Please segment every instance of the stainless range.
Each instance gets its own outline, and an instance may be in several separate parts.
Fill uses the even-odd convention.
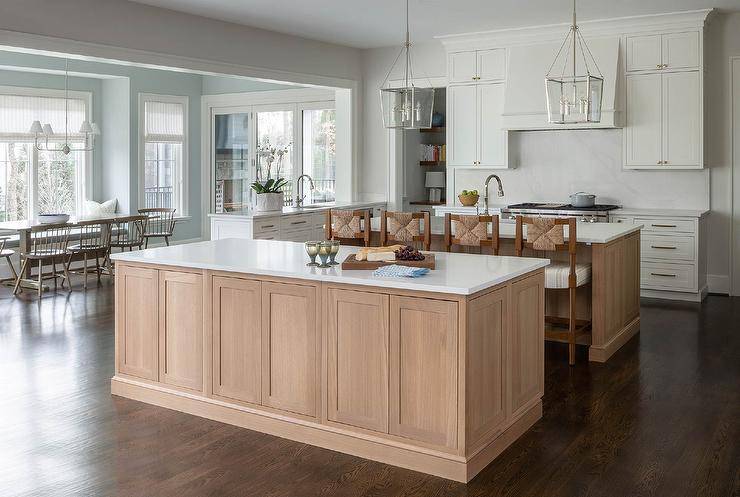
[[[569,217],[574,217],[578,219],[582,222],[588,222],[592,223],[609,221],[609,211],[620,208],[618,205],[604,204],[597,204],[591,207],[575,207],[569,204],[551,203],[522,203],[507,206],[502,212],[502,219],[515,219],[517,215],[566,218]]]

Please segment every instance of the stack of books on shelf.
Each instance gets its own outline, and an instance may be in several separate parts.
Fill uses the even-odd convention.
[[[446,145],[420,144],[420,162],[442,162],[446,161]]]

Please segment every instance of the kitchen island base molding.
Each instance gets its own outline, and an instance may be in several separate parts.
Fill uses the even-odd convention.
[[[465,294],[414,290],[123,261],[116,262],[116,366],[112,386],[113,394],[466,483],[541,417],[544,383],[544,260],[516,259],[534,268],[478,291]],[[455,260],[474,256],[453,255],[447,269],[453,273]]]
[[[515,420],[495,438],[469,458],[431,450],[421,451],[418,447],[390,441],[370,435],[362,435],[333,426],[328,426],[308,421],[298,422],[293,418],[240,405],[231,404],[215,399],[203,398],[192,394],[122,377],[114,377],[111,381],[111,394],[173,410],[312,445],[464,483],[468,482],[512,444],[542,417],[542,402],[539,398],[535,403],[523,410]]]

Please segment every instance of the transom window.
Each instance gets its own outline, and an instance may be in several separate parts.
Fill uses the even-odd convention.
[[[175,208],[178,215],[186,215],[185,182],[187,167],[187,114],[188,102],[187,97],[149,94],[140,94],[140,118],[141,130],[140,145],[141,179],[140,206],[148,208],[154,207]]]
[[[61,146],[65,139],[65,100],[61,90],[7,87],[0,87],[0,221],[22,220],[32,218],[41,213],[64,213],[75,215],[82,212],[82,203],[86,195],[85,187],[86,167],[91,161],[91,152],[74,151],[67,155],[59,151],[37,150],[34,144],[34,135],[29,132],[31,122],[37,120],[43,123],[50,123],[56,135],[49,140],[49,148]],[[90,112],[90,94],[86,92],[70,92],[67,129],[77,131]],[[72,148],[84,146],[84,136],[74,132],[68,134],[68,142]]]

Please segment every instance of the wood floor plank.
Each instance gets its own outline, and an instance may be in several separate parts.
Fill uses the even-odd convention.
[[[527,496],[719,496],[740,494],[740,299],[711,296],[702,304],[643,300],[641,332],[604,364],[587,363],[586,349],[579,349],[577,366],[568,367],[566,346],[548,343],[546,347],[546,382],[543,418],[467,485],[267,435],[110,395],[110,378],[113,373],[113,286],[106,282],[85,292],[76,286],[73,293],[46,294],[39,301],[27,291],[15,299],[7,289],[0,289],[0,382],[5,390],[0,398],[0,496],[68,495],[201,497],[206,496],[424,496],[479,497],[496,495]]]

